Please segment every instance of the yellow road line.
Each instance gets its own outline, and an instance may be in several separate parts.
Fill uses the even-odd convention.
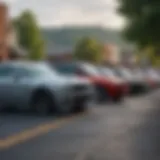
[[[77,116],[70,116],[72,117],[63,118],[53,122],[53,121],[46,124],[42,124],[34,128],[26,130],[14,135],[8,137],[4,139],[0,139],[0,150],[6,149],[16,145],[20,143],[22,143],[33,138],[44,134],[47,133],[52,130],[60,128],[61,126],[67,123],[72,120],[72,119]]]

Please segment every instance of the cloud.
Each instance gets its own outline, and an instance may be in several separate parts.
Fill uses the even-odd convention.
[[[25,9],[28,8],[34,11],[37,16],[39,23],[44,26],[57,25],[55,26],[68,25],[87,25],[96,24],[109,27],[120,27],[122,26],[124,22],[122,18],[118,16],[115,10],[116,10],[117,4],[116,0],[7,0],[10,5],[11,11],[11,15],[15,16]]]

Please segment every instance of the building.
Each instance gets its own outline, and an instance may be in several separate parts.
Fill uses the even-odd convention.
[[[16,31],[11,23],[10,25],[9,23],[7,35],[7,42],[8,46],[13,47],[20,45],[18,43],[18,39]]]
[[[0,61],[4,61],[10,59],[15,59],[23,57],[26,57],[26,52],[19,46],[16,32],[13,26],[12,26],[8,12],[8,8],[6,4],[1,2],[0,5]]]
[[[120,53],[119,49],[116,45],[112,44],[105,44],[103,50],[102,55],[103,53],[103,61],[104,63],[113,64],[111,65],[119,63],[121,59],[120,60],[121,56],[120,58]]]
[[[47,60],[54,61],[63,61],[72,60],[73,58],[73,49],[72,47],[64,46],[59,45],[61,46],[55,45],[55,47],[52,43],[51,45],[47,44],[47,52],[46,50],[47,54]]]
[[[11,23],[9,26],[9,27],[7,35],[7,39],[8,51],[8,59],[18,59],[25,58],[27,56],[27,52],[23,49],[21,48],[18,42],[18,40],[17,33],[15,29],[12,25]]]
[[[8,8],[4,3],[0,3],[0,61],[2,61],[8,59],[8,46],[7,41],[8,27],[9,21]]]
[[[127,67],[132,67],[136,65],[137,65],[137,61],[136,52],[134,49],[123,49],[123,51],[121,53],[121,64]]]

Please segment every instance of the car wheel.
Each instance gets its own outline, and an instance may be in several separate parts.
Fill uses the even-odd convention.
[[[67,96],[66,97],[64,101],[63,99],[63,103],[62,101],[60,105],[59,103],[59,106],[56,107],[56,112],[60,115],[67,115],[72,113],[73,107],[73,97],[69,95]]]
[[[76,113],[83,112],[87,111],[88,107],[86,102],[80,102],[82,103],[78,103],[78,104],[74,106],[73,112]]]
[[[35,95],[32,101],[32,105],[35,112],[38,113],[38,114],[44,116],[42,115],[47,115],[51,113],[52,113],[53,109],[52,111],[53,104],[54,105],[53,101],[50,96],[45,93],[37,93],[39,94]]]

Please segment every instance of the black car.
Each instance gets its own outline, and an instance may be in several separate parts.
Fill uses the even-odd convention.
[[[123,67],[118,68],[114,69],[115,73],[122,78],[128,81],[128,83],[130,87],[130,93],[133,94],[142,93],[146,92],[150,90],[150,86],[148,82],[145,78],[141,73],[139,70],[133,70]]]

